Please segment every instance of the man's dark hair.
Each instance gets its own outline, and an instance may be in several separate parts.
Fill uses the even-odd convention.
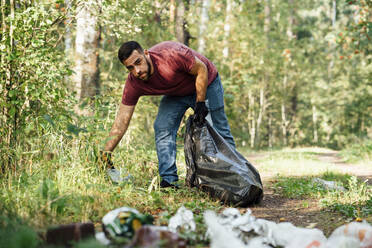
[[[118,52],[118,57],[121,63],[127,59],[132,53],[135,49],[136,50],[141,53],[143,53],[143,49],[139,43],[135,41],[129,41],[124,43],[123,43],[120,48]]]

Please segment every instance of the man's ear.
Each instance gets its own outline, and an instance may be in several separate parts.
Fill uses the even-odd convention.
[[[148,55],[149,54],[147,49],[145,49],[144,52],[145,55]]]

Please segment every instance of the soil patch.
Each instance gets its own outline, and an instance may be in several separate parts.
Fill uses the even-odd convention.
[[[292,199],[283,197],[279,194],[275,193],[273,185],[275,174],[275,172],[260,172],[264,187],[264,197],[261,203],[258,205],[251,207],[252,213],[255,217],[270,220],[276,222],[290,222],[296,226],[300,227],[317,228],[323,231],[327,237],[331,234],[334,229],[353,220],[339,213],[333,212],[323,209],[319,206],[318,199],[311,198],[299,199]],[[325,163],[331,163],[337,166],[342,173],[354,175],[363,180],[368,180],[367,183],[372,184],[372,168],[365,166],[349,164],[342,160],[337,151],[326,151],[317,153],[316,158]],[[260,170],[258,160],[267,156],[267,153],[250,155],[246,158],[253,163],[258,170]]]
[[[296,226],[300,227],[317,228],[323,231],[326,236],[329,236],[335,228],[342,225],[352,220],[345,220],[345,217],[338,213],[327,211],[319,207],[318,200],[313,198],[301,199],[293,199],[285,198],[274,192],[271,181],[266,181],[264,184],[264,197],[260,204],[251,207],[252,213],[256,218],[261,218],[277,222],[290,222]]]
[[[372,185],[372,167],[353,164],[349,164],[344,160],[342,158],[338,153],[337,151],[330,151],[332,152],[323,153],[319,153],[317,156],[318,159],[323,162],[331,163],[337,166],[343,173],[352,175],[356,176],[362,180],[367,182],[370,185]]]

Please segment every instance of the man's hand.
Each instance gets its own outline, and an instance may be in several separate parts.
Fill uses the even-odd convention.
[[[98,161],[103,164],[103,166],[107,169],[114,168],[113,163],[111,159],[111,152],[105,151],[100,151],[100,152],[99,156]]]
[[[122,177],[121,174],[120,170],[119,170],[115,168],[111,159],[111,152],[107,151],[100,151],[98,161],[103,164],[104,167],[106,171],[108,177],[113,183],[118,184],[120,183],[129,181],[132,178],[131,175],[125,176],[127,177]]]
[[[205,122],[205,118],[208,114],[208,109],[205,104],[205,102],[196,102],[195,111],[194,110],[195,114],[194,121],[197,126],[201,127]]]

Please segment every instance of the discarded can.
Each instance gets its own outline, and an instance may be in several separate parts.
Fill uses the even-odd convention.
[[[93,223],[88,222],[90,223],[76,223],[52,227],[47,230],[46,239],[47,244],[60,245],[69,246],[72,242],[76,242],[86,238],[93,237],[94,237],[95,232]]]
[[[152,224],[154,219],[151,215],[143,214],[139,213],[136,209],[126,207],[122,207],[111,211],[104,216],[102,220],[103,226],[103,230],[107,238],[117,243],[124,243],[129,242],[134,235],[136,231],[140,229],[143,225],[148,224]]]

